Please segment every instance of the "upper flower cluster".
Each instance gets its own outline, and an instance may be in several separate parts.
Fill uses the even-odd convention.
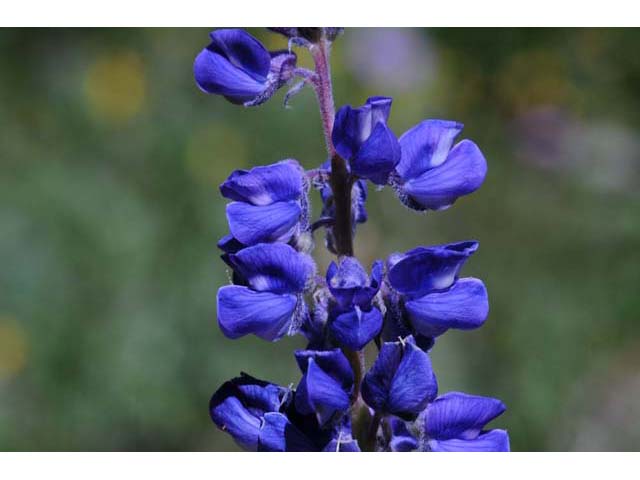
[[[480,187],[487,173],[486,159],[472,140],[454,141],[463,128],[457,121],[425,120],[397,138],[388,124],[393,99],[386,97],[370,97],[362,107],[342,106],[333,117],[333,104],[328,76],[328,47],[342,29],[283,27],[274,29],[290,38],[290,44],[308,47],[316,64],[315,72],[297,68],[295,55],[289,51],[270,53],[254,38],[241,30],[218,30],[211,34],[212,43],[197,56],[194,67],[197,84],[205,91],[248,106],[260,104],[295,77],[314,88],[319,99],[330,157],[316,169],[305,171],[295,159],[233,172],[219,189],[230,202],[225,209],[230,232],[218,244],[232,273],[232,283],[219,289],[217,297],[218,323],[224,335],[233,339],[251,334],[273,342],[287,335],[302,334],[309,344],[294,355],[302,376],[295,388],[286,388],[243,375],[225,383],[211,398],[210,411],[213,421],[246,449],[265,451],[358,451],[362,449],[384,451],[508,451],[509,439],[505,430],[485,430],[485,426],[506,409],[500,400],[454,392],[438,396],[438,385],[429,354],[437,339],[449,329],[469,330],[482,326],[489,312],[487,291],[481,279],[459,276],[464,264],[478,250],[478,241],[466,241],[415,248],[374,261],[368,270],[346,248],[358,224],[366,221],[367,181],[392,187],[403,204],[414,210],[443,210]],[[311,256],[314,230],[325,228],[327,249],[339,256],[321,276]],[[311,223],[308,193],[311,186],[319,190],[323,205],[320,218]],[[376,360],[368,370],[364,364],[364,348],[373,343],[379,348]],[[302,87],[294,86],[288,95]]]
[[[452,205],[458,197],[475,192],[483,182],[487,171],[486,160],[475,143],[469,140],[464,140],[453,146],[454,141],[464,126],[458,122],[439,120],[426,120],[411,128],[398,139],[387,125],[393,99],[385,97],[370,97],[362,107],[343,106],[337,113],[332,134],[332,138],[337,152],[348,161],[352,172],[359,177],[368,179],[377,184],[391,183],[404,205],[417,210],[442,210]]]

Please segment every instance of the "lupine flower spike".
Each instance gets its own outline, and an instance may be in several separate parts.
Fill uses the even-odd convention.
[[[329,452],[386,451],[509,451],[509,436],[505,429],[485,427],[507,409],[500,400],[457,392],[438,395],[438,383],[429,353],[438,338],[450,329],[467,330],[481,327],[489,315],[488,293],[481,279],[460,276],[465,264],[478,249],[478,241],[471,240],[413,248],[364,266],[353,253],[353,239],[358,225],[367,221],[367,183],[393,188],[403,205],[414,210],[443,210],[480,187],[487,173],[486,159],[472,140],[455,141],[463,127],[458,121],[424,120],[397,138],[390,126],[392,98],[381,96],[369,97],[361,107],[343,106],[335,113],[329,66],[329,49],[344,29],[337,27],[272,27],[284,37],[282,51],[270,52],[255,38],[239,28],[212,31],[209,45],[198,54],[193,65],[196,84],[206,93],[222,96],[233,103],[252,107],[268,101],[283,86],[297,79],[298,83],[285,95],[285,102],[308,85],[317,95],[328,155],[307,171],[294,158],[231,173],[219,190],[229,202],[225,210],[230,233],[217,242],[230,273],[230,284],[220,288],[217,295],[217,322],[224,335],[232,340],[251,334],[272,343],[288,335],[303,335],[308,344],[293,354],[301,375],[286,388],[244,374],[224,383],[211,397],[209,408],[212,421],[243,449],[254,451],[325,451]],[[314,232],[324,228],[326,248],[337,257],[322,276],[312,257]],[[309,188],[319,189],[322,205],[320,219],[310,219]],[[297,67],[293,47],[308,50],[314,62],[314,71]],[[366,369],[364,351],[371,344],[378,350],[376,361]]]

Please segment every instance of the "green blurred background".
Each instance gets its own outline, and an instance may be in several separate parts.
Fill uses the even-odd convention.
[[[207,43],[208,29],[78,29],[58,30],[0,29],[0,450],[236,450],[235,444],[210,423],[206,404],[218,385],[241,370],[287,385],[300,378],[290,352],[304,345],[301,337],[270,344],[252,338],[225,340],[215,322],[215,292],[228,278],[214,244],[226,231],[224,206],[216,187],[233,169],[294,157],[310,169],[324,161],[324,145],[313,93],[306,90],[292,101],[292,109],[282,109],[282,92],[261,108],[244,109],[198,91],[192,77],[192,59]],[[510,410],[494,424],[509,429],[514,450],[640,450],[640,63],[638,30],[579,29],[348,29],[334,46],[333,66],[336,103],[361,104],[369,94],[394,96],[390,125],[398,135],[424,118],[448,118],[466,123],[463,138],[475,139],[487,157],[490,172],[482,188],[447,211],[420,215],[404,209],[389,190],[370,192],[370,221],[357,232],[356,251],[364,263],[417,245],[476,238],[482,247],[465,268],[465,274],[483,278],[490,293],[491,314],[484,328],[471,332],[450,332],[439,341],[432,356],[441,387],[501,397]],[[251,30],[271,49],[284,48],[287,40],[263,30]],[[330,260],[318,234],[316,257],[322,266]]]

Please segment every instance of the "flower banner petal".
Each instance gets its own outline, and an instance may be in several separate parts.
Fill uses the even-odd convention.
[[[220,191],[223,196],[231,200],[244,202],[259,206],[269,205],[276,202],[298,200],[303,192],[303,172],[299,164],[294,160],[284,160],[272,165],[255,167],[250,170],[235,170],[220,187]]]
[[[440,120],[425,120],[404,133],[399,140],[401,151],[401,158],[396,168],[399,175],[406,180],[416,177],[428,170],[438,166],[444,162],[453,144],[454,139],[463,130],[463,124],[454,121]]]
[[[423,209],[440,210],[447,208],[454,203],[458,197],[472,193],[480,187],[484,180],[487,172],[486,160],[475,143],[469,140],[464,140],[453,148],[444,163],[437,167],[426,171],[419,176],[409,180],[401,187],[405,194],[409,196],[412,201]]]
[[[426,431],[429,437],[441,440],[453,438],[472,439],[476,438],[484,428],[486,424],[504,412],[507,407],[499,400],[494,398],[471,395],[459,392],[450,392],[439,397],[428,406],[426,413]]]
[[[288,241],[295,232],[302,212],[300,205],[292,200],[287,202],[278,202],[265,206],[256,206],[243,202],[233,202],[227,205],[226,213],[231,233],[237,240],[246,245],[253,245],[264,242]]]
[[[450,328],[466,330],[480,327],[487,318],[489,307],[487,292],[483,282],[474,278],[465,278],[457,280],[448,290],[429,293],[422,297],[406,302],[405,307],[412,325],[416,331],[425,336],[439,336]]]
[[[217,299],[218,324],[226,337],[233,339],[249,334],[253,334],[268,341],[274,341],[289,333],[297,303],[297,296],[290,294],[277,294],[269,292],[258,292],[242,286],[229,285],[219,289]]]

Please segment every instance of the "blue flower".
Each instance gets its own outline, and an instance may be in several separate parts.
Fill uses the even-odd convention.
[[[381,261],[374,262],[370,280],[364,269],[354,257],[345,257],[340,260],[339,265],[333,262],[329,266],[326,277],[327,285],[333,297],[333,301],[329,308],[329,331],[338,344],[353,350],[360,350],[376,336],[381,330],[383,321],[382,314],[378,308],[372,305],[372,301],[380,289],[383,270],[383,265]]]
[[[441,335],[450,328],[466,330],[480,327],[487,318],[489,308],[487,292],[482,280],[470,277],[458,279],[458,273],[466,261],[478,248],[478,243],[474,241],[467,241],[429,247],[421,247],[411,250],[403,255],[391,256],[388,277],[389,284],[399,295],[389,295],[387,300],[390,305],[394,303],[388,310],[389,324],[402,325],[408,323],[408,331],[426,338],[433,338]]]
[[[303,376],[296,390],[295,405],[298,412],[302,414],[315,414],[320,426],[324,425],[330,420],[347,412],[350,405],[350,398],[353,390],[354,380],[353,372],[347,359],[339,349],[325,351],[299,350],[294,353]]]
[[[425,247],[418,247],[401,254],[392,255],[389,260],[389,267],[388,278],[392,287],[400,293],[414,297],[423,295],[434,290],[442,290],[451,286],[455,281],[460,270],[466,261],[478,248],[478,241],[463,241],[454,243]]]
[[[418,210],[442,210],[452,205],[458,197],[469,194],[478,189],[485,179],[487,168],[486,160],[475,143],[469,140],[463,140],[452,148],[453,142],[464,126],[458,122],[439,120],[425,120],[400,136],[401,158],[395,169],[392,181],[401,201],[410,208]]]
[[[362,107],[354,108],[349,105],[341,107],[336,115],[332,135],[332,140],[337,153],[349,162],[351,172],[355,175],[381,185],[386,184],[389,175],[399,161],[401,156],[399,143],[394,134],[386,124],[390,111],[392,99],[387,97],[370,97]]]
[[[417,346],[413,337],[409,336],[401,341],[384,343],[372,368],[367,372],[362,383],[362,396],[365,402],[378,413],[394,415],[407,420],[415,418],[437,394],[437,381],[428,355]]]
[[[232,237],[224,237],[218,245],[227,253],[232,253],[245,246],[266,242],[288,242],[307,227],[308,218],[307,185],[302,167],[294,160],[288,159],[271,165],[256,167],[249,170],[235,170],[219,188],[223,196],[233,201],[227,205],[226,213]]]
[[[200,89],[206,93],[222,95],[230,102],[247,106],[259,105],[269,99],[275,91],[291,79],[296,62],[295,54],[285,51],[271,53],[255,38],[241,29],[220,29],[210,33],[211,43],[199,53],[194,62],[194,74],[196,82]]]
[[[406,301],[404,305],[410,321],[415,330],[424,336],[435,337],[442,335],[450,328],[468,330],[480,327],[485,321],[488,315],[489,307],[486,288],[481,280],[469,277],[457,280],[451,287],[443,291],[429,293],[414,300]]]
[[[234,277],[238,285],[229,285],[219,289],[217,299],[218,322],[221,329],[226,336],[233,339],[252,333],[265,340],[276,341],[286,334],[295,334],[308,312],[302,295],[308,281],[315,271],[315,264],[308,255],[297,252],[287,244],[260,244],[243,249],[237,253],[228,255],[228,260],[234,271]]]
[[[475,451],[494,452],[510,450],[509,437],[507,431],[496,429],[487,431],[483,430],[487,424],[504,412],[506,408],[500,400],[488,397],[476,396],[458,392],[450,392],[437,398],[419,415],[414,424],[409,426],[398,420],[392,421],[392,438],[390,442],[391,449],[395,451],[447,451],[468,452]]]
[[[243,373],[238,377],[224,383],[211,398],[209,406],[211,419],[220,429],[230,434],[237,444],[249,451],[320,451],[326,448],[335,451],[350,451],[358,445],[351,437],[350,424],[346,423],[324,430],[315,422],[308,422],[306,418],[297,414],[295,410],[295,392],[277,385],[257,379]],[[341,441],[342,445],[335,445]]]
[[[213,421],[219,428],[229,433],[240,446],[248,450],[256,451],[260,449],[263,430],[265,422],[265,415],[272,412],[278,412],[287,399],[288,391],[282,387],[259,380],[243,373],[242,375],[224,383],[211,398],[209,406],[210,414]]]

